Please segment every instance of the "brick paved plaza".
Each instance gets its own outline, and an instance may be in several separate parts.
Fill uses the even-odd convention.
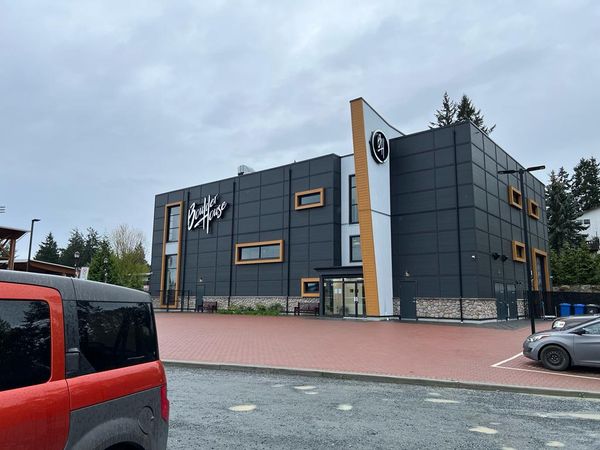
[[[600,370],[579,368],[561,373],[547,371],[541,365],[518,355],[530,329],[526,325],[503,329],[486,326],[388,321],[367,321],[333,320],[304,317],[270,317],[183,313],[157,313],[157,320],[161,356],[162,360],[170,360],[250,365],[347,372],[532,387],[600,392]],[[538,329],[548,328],[550,323],[538,323]]]

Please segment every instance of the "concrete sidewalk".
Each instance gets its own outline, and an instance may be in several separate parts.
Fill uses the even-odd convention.
[[[302,317],[269,317],[182,313],[171,313],[156,315],[159,337],[161,358],[165,360],[266,367],[377,375],[443,381],[466,385],[479,384],[586,392],[600,394],[600,369],[580,369],[558,373],[545,370],[541,365],[520,356],[523,341],[529,334],[528,326],[503,329],[457,325],[401,322],[363,322]]]

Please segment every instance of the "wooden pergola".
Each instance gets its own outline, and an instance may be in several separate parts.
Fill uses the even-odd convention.
[[[8,248],[7,254],[8,252],[7,270],[14,270],[15,257],[16,243],[21,237],[30,231],[25,230],[6,227],[0,226],[0,251],[1,249],[3,254]]]

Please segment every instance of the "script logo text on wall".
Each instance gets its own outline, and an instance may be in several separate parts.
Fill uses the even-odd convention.
[[[209,195],[203,199],[202,203],[198,204],[194,202],[189,206],[188,210],[187,225],[189,231],[200,227],[208,234],[210,231],[210,225],[213,220],[221,218],[225,209],[227,208],[228,204],[226,201],[218,202],[219,193],[213,196]]]

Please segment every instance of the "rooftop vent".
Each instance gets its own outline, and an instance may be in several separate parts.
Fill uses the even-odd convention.
[[[254,171],[253,169],[248,166],[244,165],[240,165],[238,168],[238,176],[245,175],[243,174],[253,173]]]

